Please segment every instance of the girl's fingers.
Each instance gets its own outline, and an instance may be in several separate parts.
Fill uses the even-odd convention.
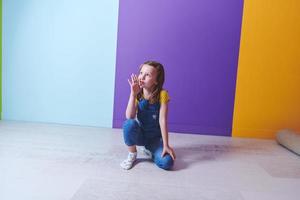
[[[164,152],[164,154],[168,153],[174,161],[176,158],[174,151],[171,149],[167,152]]]
[[[176,158],[176,156],[173,150],[171,153],[171,156],[174,161]]]
[[[131,77],[132,83],[137,84],[138,83],[138,79],[136,75],[134,74],[132,74]]]
[[[138,78],[135,74],[133,77],[133,82],[136,84],[138,84]]]
[[[136,85],[140,85],[140,81],[138,80],[138,76],[134,74],[131,74],[130,80],[129,78],[128,80],[128,84],[129,82],[130,86]]]
[[[174,160],[174,156],[172,151],[170,151],[168,152],[172,159]]]
[[[161,156],[161,157],[165,157],[164,156],[166,153],[166,151],[162,151]]]

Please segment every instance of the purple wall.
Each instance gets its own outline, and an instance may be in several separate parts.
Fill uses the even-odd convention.
[[[153,0],[122,0],[119,7],[118,38],[116,76],[113,127],[120,127],[125,119],[125,111],[130,90],[127,79],[132,72],[137,72],[140,64],[147,60],[157,60],[165,66],[166,78],[164,88],[168,90],[171,98],[169,106],[169,130],[175,132],[183,132],[214,135],[231,136],[235,88],[241,26],[243,2],[242,0]]]

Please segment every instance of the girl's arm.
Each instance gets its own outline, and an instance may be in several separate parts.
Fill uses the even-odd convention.
[[[135,102],[136,100],[136,95],[132,94],[132,92],[131,92],[128,102],[126,110],[126,119],[134,119],[136,115],[136,111],[137,107]]]
[[[168,127],[167,125],[168,109],[168,104],[166,103],[162,103],[160,107],[159,123],[160,125],[162,135],[163,143],[163,151],[161,156],[163,157],[166,153],[169,153],[173,160],[176,158],[174,150],[169,146]]]
[[[137,106],[135,101],[138,93],[141,89],[139,85],[138,78],[134,73],[133,75],[132,73],[130,81],[128,78],[128,82],[129,84],[131,89],[131,93],[130,94],[129,99],[126,110],[126,119],[134,119],[136,115],[136,112]]]

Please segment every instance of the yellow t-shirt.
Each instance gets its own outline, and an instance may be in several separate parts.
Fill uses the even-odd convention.
[[[167,91],[165,90],[161,90],[160,95],[160,104],[167,103],[168,103],[168,102],[170,99]]]
[[[167,91],[165,90],[161,90],[160,95],[160,101],[159,99],[160,103],[160,104],[167,103],[168,103],[170,99]],[[136,98],[136,104],[138,104],[138,100]]]

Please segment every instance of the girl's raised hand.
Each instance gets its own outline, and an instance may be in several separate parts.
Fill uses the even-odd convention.
[[[137,75],[133,74],[131,74],[131,79],[128,79],[128,82],[131,88],[131,92],[135,97],[141,89],[139,85],[139,81]]]

